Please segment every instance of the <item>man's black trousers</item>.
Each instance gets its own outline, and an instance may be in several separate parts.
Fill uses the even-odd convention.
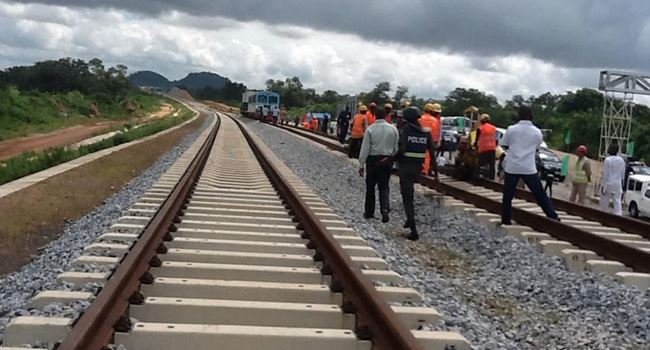
[[[414,210],[414,184],[418,182],[420,174],[421,164],[400,163],[398,166],[399,170],[400,184],[400,190],[407,220],[407,222],[413,224],[415,223],[414,218],[415,213]]]
[[[365,214],[368,216],[373,216],[375,209],[375,187],[378,187],[379,194],[380,210],[381,214],[388,214],[389,210],[389,182],[391,174],[392,165],[392,161],[387,161],[381,162],[381,160],[386,158],[389,156],[368,156],[366,164],[366,185],[365,208]]]
[[[495,179],[495,164],[496,158],[495,160],[496,152],[494,151],[487,151],[478,154],[479,168],[481,168],[485,165],[487,164],[488,166],[488,171],[487,175],[488,179],[493,180]]]

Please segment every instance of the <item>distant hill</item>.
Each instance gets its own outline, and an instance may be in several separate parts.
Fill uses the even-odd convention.
[[[167,78],[160,74],[152,71],[140,71],[129,75],[128,79],[131,83],[136,86],[143,86],[154,87],[162,89],[168,89],[173,85]]]
[[[154,87],[162,89],[168,89],[172,87],[183,87],[192,90],[202,89],[206,87],[211,87],[216,89],[220,89],[224,87],[228,81],[228,79],[217,74],[209,72],[191,73],[181,80],[173,81],[169,81],[167,78],[160,74],[152,71],[140,71],[130,75],[128,77],[132,84],[139,86],[143,86]]]
[[[183,86],[191,90],[200,89],[207,87],[211,87],[219,89],[225,86],[228,79],[221,76],[217,74],[209,72],[202,72],[198,73],[192,73],[188,74],[185,78],[172,82],[173,85],[178,87]]]

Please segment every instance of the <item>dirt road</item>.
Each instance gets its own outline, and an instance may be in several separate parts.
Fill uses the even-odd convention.
[[[37,152],[43,151],[49,148],[60,147],[74,144],[101,133],[106,132],[114,125],[124,123],[128,121],[104,121],[98,123],[83,125],[79,125],[44,134],[37,134],[29,136],[12,139],[0,142],[0,160],[7,159],[21,154],[28,151]],[[159,111],[150,114],[144,117],[132,120],[128,122],[138,124],[161,118],[167,115],[174,109],[170,104],[164,104]]]

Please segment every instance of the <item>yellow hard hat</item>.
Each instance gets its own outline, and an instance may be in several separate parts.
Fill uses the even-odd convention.
[[[480,115],[480,121],[485,121],[485,120],[489,121],[490,119],[490,118],[489,114],[485,113]]]
[[[384,106],[384,108],[390,109],[394,109],[393,108],[392,104],[388,103],[387,102]]]
[[[467,108],[464,111],[464,113],[476,113],[480,110],[478,108],[474,106],[471,106]]]
[[[497,146],[495,151],[496,159],[502,158],[501,157],[504,153],[505,152],[501,146]]]
[[[436,103],[434,103],[433,102],[432,107],[433,112],[441,113],[442,112],[442,108],[440,104]]]
[[[427,103],[424,107],[424,111],[427,112],[434,112],[435,105],[431,103]]]
[[[402,108],[406,108],[410,106],[411,104],[412,103],[408,100],[406,100],[402,102],[400,107]]]
[[[361,105],[359,108],[359,111],[367,111],[367,107],[365,105]]]

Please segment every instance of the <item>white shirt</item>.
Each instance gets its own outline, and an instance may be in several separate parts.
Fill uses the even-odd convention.
[[[509,147],[507,151],[506,161],[504,167],[505,172],[510,174],[529,175],[536,174],[537,172],[535,161],[535,155],[537,150],[541,145],[543,141],[543,137],[541,131],[528,120],[521,120],[516,124],[509,127],[500,142],[500,145]]]
[[[611,186],[616,187],[616,186],[621,187],[624,177],[626,168],[625,161],[620,156],[616,155],[610,155],[604,160],[603,165],[603,171],[601,181],[602,185],[609,187]]]

